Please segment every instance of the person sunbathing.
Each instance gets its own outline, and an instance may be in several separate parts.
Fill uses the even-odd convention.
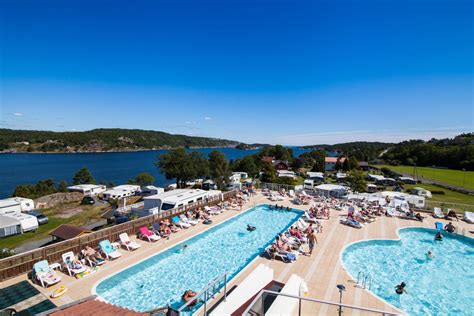
[[[416,213],[415,218],[421,222],[423,221],[423,218],[420,213]]]
[[[82,263],[78,260],[74,258],[75,259],[71,259],[69,256],[67,259],[66,257],[66,262],[65,262],[69,268],[76,270],[81,269],[83,267]]]
[[[305,237],[302,236],[301,232],[297,227],[293,226],[290,230],[290,235],[298,239],[299,240],[304,242],[305,241]]]
[[[165,238],[169,238],[169,237],[172,233],[171,229],[167,226],[165,225],[161,225],[160,228],[160,233],[161,237]]]
[[[83,251],[83,255],[88,259],[93,262],[97,264],[98,263],[104,261],[103,257],[96,251],[91,247],[90,246],[86,246]]]
[[[285,251],[291,251],[291,247],[280,239],[280,236],[277,236],[275,242],[276,245],[278,249]]]

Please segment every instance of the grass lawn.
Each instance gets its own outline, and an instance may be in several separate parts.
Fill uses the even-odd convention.
[[[403,186],[404,190],[410,190],[414,187],[421,187],[431,191],[442,191],[446,194],[432,194],[432,198],[426,200],[428,206],[438,206],[446,202],[447,206],[446,207],[454,208],[457,212],[472,211],[474,210],[474,196],[457,192],[429,184],[420,184],[412,185],[404,184]],[[449,206],[448,203],[471,205],[469,206],[455,206],[457,205]]]
[[[429,167],[417,167],[417,172],[418,176],[428,179],[445,183],[450,184],[455,186],[464,187],[470,189],[474,189],[474,171],[467,171],[447,169],[441,169]],[[414,176],[414,166],[398,166],[382,165],[378,165],[379,168],[386,167],[396,172],[407,174]]]
[[[80,206],[76,203],[75,205],[69,204],[68,207],[75,206],[80,207],[83,211],[69,218],[60,218],[56,216],[61,212],[64,205],[55,208],[43,210],[43,213],[48,216],[49,220],[48,224],[40,225],[36,232],[29,232],[22,234],[8,237],[0,239],[0,249],[5,248],[13,249],[24,243],[36,240],[47,238],[50,232],[62,224],[84,225],[89,223],[94,220],[99,219],[101,215],[105,212],[104,206],[86,205],[88,206]]]

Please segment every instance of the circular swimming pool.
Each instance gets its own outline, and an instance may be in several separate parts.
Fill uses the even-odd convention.
[[[348,273],[356,280],[358,276],[362,279],[362,275],[367,276],[367,288],[376,295],[396,307],[412,315],[472,315],[474,308],[474,239],[462,236],[444,234],[444,241],[434,241],[436,230],[423,228],[405,228],[399,230],[400,240],[371,240],[358,242],[351,244],[345,248],[342,254],[342,261]],[[401,295],[395,294],[395,286],[405,281],[407,293]],[[430,250],[434,256],[431,260],[425,255]]]

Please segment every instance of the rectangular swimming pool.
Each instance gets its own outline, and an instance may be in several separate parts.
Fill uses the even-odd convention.
[[[293,208],[289,211],[270,209],[269,205],[259,205],[186,241],[143,261],[104,280],[97,285],[95,290],[98,295],[110,303],[138,311],[147,311],[166,306],[179,306],[183,304],[181,296],[185,290],[190,289],[196,292],[201,291],[210,281],[226,272],[230,280],[263,251],[275,239],[276,235],[290,227],[304,212]],[[246,230],[247,223],[257,228],[253,233]],[[183,248],[184,243],[187,247]]]

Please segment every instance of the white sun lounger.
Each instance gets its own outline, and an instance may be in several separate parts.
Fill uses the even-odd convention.
[[[205,211],[208,212],[209,215],[217,215],[221,213],[221,211],[215,208],[212,208],[208,206],[204,206]],[[233,203],[232,206],[233,207],[234,207]]]
[[[42,287],[47,287],[55,284],[61,281],[61,277],[52,269],[51,268],[47,260],[41,260],[43,261],[36,262],[33,266],[33,273],[35,280],[39,281]]]
[[[127,233],[123,233],[119,235],[120,243],[123,246],[129,251],[132,251],[140,248],[141,247],[138,243],[131,241]]]
[[[265,314],[267,316],[293,315],[294,310],[297,305],[298,300],[291,297],[281,296],[277,296],[270,307]],[[305,293],[308,292],[308,288],[305,282],[302,278],[295,274],[293,274],[287,282],[283,288],[280,293],[292,295],[297,296],[304,296]]]
[[[469,223],[474,223],[474,212],[467,212],[467,210],[464,214],[464,220]]]
[[[272,281],[274,276],[273,269],[261,263],[257,268],[250,273],[227,297],[226,301],[220,304],[212,311],[211,316],[229,316],[234,312],[263,288]]]
[[[433,212],[433,217],[438,218],[444,218],[444,215],[441,209],[442,208],[436,207],[434,207]]]
[[[182,222],[195,226],[193,225],[197,225],[198,221],[194,220],[190,220],[188,217],[183,214],[182,213],[179,217],[181,221],[184,221]]]
[[[87,269],[85,265],[81,262],[77,260],[73,252],[71,251],[70,251],[63,254],[62,255],[63,265],[66,269],[67,270],[69,275],[71,276],[75,276],[75,275],[86,271]]]

